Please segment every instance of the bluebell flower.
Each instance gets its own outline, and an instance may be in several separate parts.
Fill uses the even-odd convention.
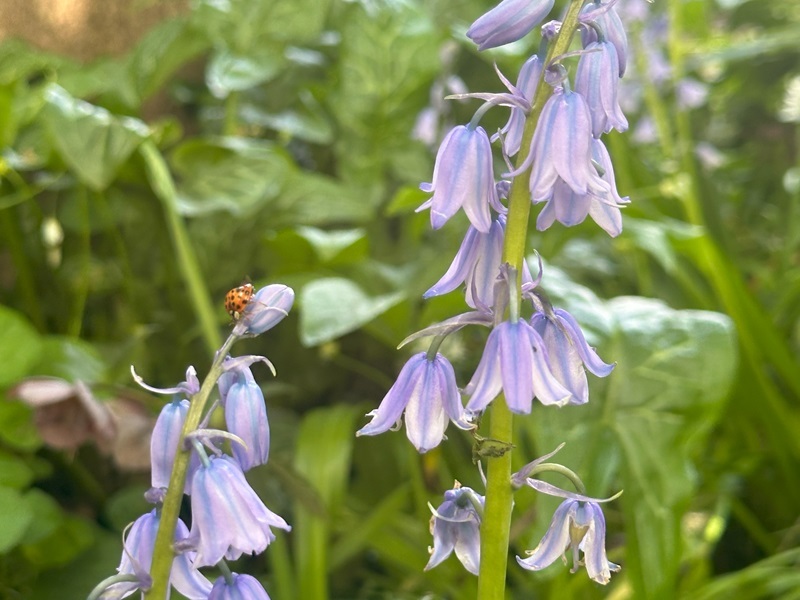
[[[505,230],[505,216],[501,215],[494,221],[488,233],[482,233],[470,226],[454,259],[447,271],[422,297],[428,298],[451,292],[464,282],[466,286],[465,301],[471,308],[492,307],[494,299],[494,286],[500,271],[502,259]],[[523,266],[523,283],[533,280],[526,262]]]
[[[543,231],[550,227],[556,220],[567,226],[573,226],[582,222],[588,214],[605,231],[614,238],[621,233],[623,224],[620,208],[629,203],[628,197],[620,197],[616,187],[613,165],[605,145],[598,139],[592,139],[592,155],[594,160],[603,170],[602,180],[608,184],[608,190],[600,194],[578,194],[559,178],[555,183],[552,194],[537,219],[537,229]]]
[[[560,179],[577,194],[585,195],[590,193],[600,196],[608,192],[609,185],[601,179],[592,163],[592,126],[590,110],[583,96],[575,92],[567,91],[562,87],[557,87],[544,106],[533,137],[530,154],[519,170],[523,170],[532,164],[530,184],[531,198],[534,203],[545,201],[552,197],[555,185]]]
[[[227,371],[220,379],[218,383],[225,412],[226,425],[229,432],[239,437],[244,442],[244,446],[238,443],[232,444],[233,455],[244,471],[267,462],[269,457],[270,441],[270,432],[265,401],[262,390],[255,380],[248,365]]]
[[[181,400],[177,398],[162,408],[153,430],[151,438],[150,452],[151,466],[151,487],[156,488],[167,488],[168,486],[175,458],[181,438],[183,428],[190,405],[188,400]]]
[[[195,566],[216,565],[221,559],[236,560],[243,554],[261,553],[275,538],[270,528],[275,527],[288,531],[292,528],[279,516],[268,509],[247,482],[240,466],[234,459],[224,456],[211,457],[208,463],[197,470],[193,477],[191,507],[193,520],[188,542],[196,551]]]
[[[138,518],[131,527],[126,537],[118,572],[135,576],[137,581],[115,583],[105,589],[101,596],[101,600],[109,600],[127,597],[137,590],[145,591],[150,588],[152,582],[149,575],[155,541],[160,521],[156,509]],[[205,600],[212,589],[211,583],[193,566],[194,552],[175,555],[170,576],[170,584],[189,600]],[[189,532],[183,521],[179,519],[176,526],[175,540],[179,541],[187,537]]]
[[[553,8],[554,0],[503,0],[499,4],[476,20],[469,28],[466,35],[477,44],[480,51],[504,45],[519,40],[533,30]]]
[[[502,136],[505,155],[510,157],[515,155],[519,152],[526,118],[526,115],[520,107],[511,107],[509,120],[499,133],[492,136],[492,142]],[[542,63],[537,55],[533,55],[521,67],[517,82],[516,87],[526,100],[532,102],[541,75]]]
[[[233,333],[238,336],[254,336],[263,333],[276,325],[287,316],[292,307],[295,296],[294,290],[286,285],[278,284],[272,284],[259,289],[248,302],[241,316],[234,326]]]
[[[614,1],[603,4],[598,0],[585,4],[579,17],[581,22],[586,23],[593,22],[602,32],[605,38],[615,47],[618,69],[618,76],[622,77],[625,73],[628,53],[628,42],[625,28],[616,10]],[[582,47],[586,47],[591,43],[599,41],[597,31],[592,27],[581,27]]]
[[[466,419],[452,365],[443,355],[437,353],[433,360],[428,360],[427,353],[423,352],[411,357],[403,367],[396,381],[377,408],[366,415],[372,417],[372,421],[358,431],[356,435],[375,435],[386,431],[398,423],[404,411],[407,437],[418,451],[423,453],[439,445],[443,438],[449,419],[461,429],[471,429],[475,427]]]
[[[535,312],[530,322],[534,330],[540,335],[548,354],[551,371],[557,380],[573,394],[572,404],[583,404],[588,402],[588,385],[584,367],[597,376],[604,377],[610,374],[615,365],[604,363],[586,341],[579,325],[567,311],[556,308],[548,316],[543,312]]]
[[[468,412],[479,413],[502,391],[511,412],[526,414],[530,413],[534,395],[542,404],[562,406],[570,402],[572,395],[557,379],[551,369],[547,350],[539,334],[525,320],[505,321],[497,325],[490,333],[481,359],[471,380],[464,391],[471,396],[466,408]]]
[[[618,73],[618,61],[614,45],[607,41],[599,41],[588,44],[580,58],[577,69],[575,81],[575,91],[583,95],[590,109],[592,124],[592,132],[595,138],[599,138],[602,133],[607,133],[614,129],[621,132],[627,130],[628,122],[621,110],[618,99],[619,78]]]
[[[232,573],[230,584],[225,577],[220,577],[215,581],[207,600],[270,600],[269,596],[260,583],[251,575]]]
[[[480,531],[481,517],[485,502],[485,497],[478,494],[468,487],[462,487],[456,482],[455,488],[445,492],[443,502],[435,510],[431,507],[433,515],[430,522],[430,529],[433,536],[433,546],[430,550],[430,558],[425,567],[426,571],[437,566],[455,551],[456,556],[465,568],[474,575],[478,575],[480,564]]]
[[[491,145],[484,128],[460,125],[453,128],[447,135],[440,146],[435,163],[432,182],[420,184],[420,189],[427,192],[433,192],[433,196],[416,210],[430,209],[430,218],[433,229],[440,229],[461,207],[475,228],[484,233],[489,231],[491,224],[489,205],[497,202],[493,170]]]
[[[606,556],[605,541],[606,529],[604,516],[599,504],[604,501],[565,491],[544,482],[528,478],[527,484],[537,490],[552,495],[567,498],[556,510],[547,531],[539,544],[534,550],[527,552],[528,558],[523,559],[517,556],[517,561],[523,568],[534,571],[543,569],[565,555],[567,550],[572,549],[573,566],[571,572],[575,572],[584,565],[590,578],[600,584],[607,584],[610,580],[611,572],[619,572],[620,566],[609,561]],[[583,559],[579,558],[582,551]]]

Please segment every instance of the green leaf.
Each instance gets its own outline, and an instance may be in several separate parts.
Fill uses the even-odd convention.
[[[57,527],[53,528],[50,533],[31,543],[25,543],[22,548],[26,559],[41,568],[51,568],[66,565],[91,546],[95,539],[94,529],[87,521],[68,515],[64,515]]]
[[[72,97],[66,90],[55,84],[49,84],[44,91],[46,106],[44,114],[50,135],[63,160],[74,170],[81,180],[95,190],[102,190],[112,181],[119,168],[150,133],[143,121],[129,117],[117,117],[105,109]]]
[[[0,305],[0,366],[0,388],[6,387],[28,374],[30,368],[38,357],[42,347],[41,338],[34,328],[17,312]]]
[[[32,410],[21,402],[12,402],[0,394],[0,440],[9,447],[26,452],[31,452],[41,447],[42,443],[33,421]]]
[[[23,540],[25,532],[34,517],[34,510],[24,500],[24,496],[16,490],[0,485],[0,507],[4,507],[0,511],[0,554],[4,553],[15,547]]]
[[[359,247],[355,259],[363,259],[366,255],[366,232],[362,229],[358,229],[327,231],[311,227],[297,227],[297,233],[311,244],[322,263],[330,263],[339,258],[346,250],[354,248],[358,243]]]
[[[178,198],[180,211],[186,215],[198,215],[224,210],[236,215],[251,213],[276,197],[284,186],[288,171],[293,170],[293,164],[281,149],[268,142],[229,137],[210,140],[197,139],[188,141],[178,147],[171,157],[171,163],[175,173],[180,180],[178,187]]]
[[[55,499],[41,490],[34,488],[27,491],[25,495],[24,501],[32,510],[34,514],[34,518],[27,530],[25,536],[25,545],[35,544],[52,534],[64,522],[64,514]]]
[[[231,92],[247,90],[272,79],[284,68],[286,62],[283,57],[272,52],[267,52],[246,56],[236,55],[228,51],[223,50],[214,54],[207,68],[206,77],[206,82],[212,94],[218,98],[226,98]]]
[[[355,330],[372,320],[404,299],[404,292],[399,292],[373,297],[368,296],[360,287],[350,280],[339,278],[323,278],[311,282],[302,289],[299,299],[300,313],[300,334],[302,343],[306,346],[312,346],[335,339]]]
[[[31,468],[21,459],[11,454],[4,452],[0,452],[0,486],[19,490],[27,488],[34,478],[34,474]]]

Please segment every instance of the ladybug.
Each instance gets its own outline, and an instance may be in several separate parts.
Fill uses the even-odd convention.
[[[246,283],[229,291],[226,295],[225,300],[225,309],[232,318],[234,322],[238,321],[241,317],[244,310],[254,295],[254,286],[250,283]]]

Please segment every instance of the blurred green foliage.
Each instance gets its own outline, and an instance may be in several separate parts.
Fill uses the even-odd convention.
[[[266,337],[243,343],[237,352],[267,354],[278,368],[277,380],[263,379],[273,430],[271,462],[249,477],[268,505],[295,525],[260,557],[240,560],[235,568],[258,575],[274,600],[471,597],[477,582],[452,559],[428,573],[421,571],[427,559],[429,509],[455,479],[481,490],[467,435],[451,428],[448,442],[420,458],[401,433],[355,439],[353,434],[388,389],[409,351],[393,349],[407,334],[464,309],[458,292],[423,303],[420,296],[446,269],[466,226],[463,218],[432,234],[425,215],[412,212],[425,199],[416,186],[430,177],[435,149],[410,135],[422,110],[436,108],[435,138],[472,115],[474,103],[440,101],[458,77],[473,91],[500,90],[491,61],[511,77],[532,50],[524,41],[490,55],[479,55],[462,35],[468,23],[489,7],[488,1],[196,0],[185,16],[160,23],[125,56],[81,64],[9,40],[0,45],[0,566],[0,598],[80,598],[118,565],[121,530],[142,512],[149,478],[130,456],[147,448],[146,425],[112,455],[88,443],[71,452],[47,447],[34,424],[32,411],[15,398],[15,386],[26,377],[45,375],[86,383],[101,401],[124,398],[141,408],[124,416],[129,424],[157,413],[161,402],[133,388],[129,365],[153,385],[174,386],[190,363],[202,374],[229,324],[220,301],[243,280],[287,283],[299,293],[293,316]],[[797,576],[800,492],[800,326],[800,166],[796,155],[800,117],[800,8],[777,0],[656,2],[629,30],[632,53],[626,96],[631,132],[609,137],[619,189],[632,198],[621,237],[611,240],[591,224],[531,234],[531,243],[547,261],[542,285],[555,302],[576,315],[605,359],[619,362],[611,378],[593,381],[589,406],[536,410],[517,422],[515,459],[520,465],[566,441],[559,458],[581,474],[594,497],[626,490],[607,510],[609,557],[624,566],[606,590],[558,565],[536,574],[510,568],[510,597],[800,598]],[[537,544],[555,505],[524,490],[517,495],[511,543],[517,555]],[[485,332],[467,331],[443,345],[463,385],[478,362]],[[500,109],[483,122],[492,131],[506,119]],[[620,12],[643,9],[639,0],[620,0]]]

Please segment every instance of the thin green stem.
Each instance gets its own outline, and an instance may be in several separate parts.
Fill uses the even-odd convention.
[[[197,258],[184,223],[179,213],[175,186],[165,160],[152,140],[146,140],[139,148],[145,162],[148,178],[153,189],[162,202],[173,247],[176,253],[178,267],[182,274],[187,286],[188,296],[193,305],[199,321],[204,340],[209,351],[213,352],[218,348],[221,341],[213,307],[209,299],[209,293],[205,286]]]
[[[512,460],[510,450],[498,457],[488,458],[487,473],[486,508],[481,527],[481,560],[478,587],[478,600],[504,600],[512,503],[511,468]],[[503,260],[516,270],[516,286],[520,288],[523,263],[526,251],[528,226],[530,214],[529,169],[513,179],[510,193],[503,256]],[[551,87],[544,82],[543,76],[552,59],[566,53],[576,30],[583,0],[572,0],[563,19],[560,33],[548,50],[542,73],[523,134],[517,166],[522,165],[528,155],[536,124],[546,101],[552,93]],[[504,397],[500,396],[493,401],[490,419],[490,438],[512,444],[513,419]],[[512,308],[512,313],[519,314],[519,305]],[[514,302],[519,303],[521,294],[517,293],[516,298]]]
[[[0,208],[0,230],[2,230],[2,243],[9,251],[17,277],[17,292],[21,301],[19,305],[35,325],[39,331],[44,331],[46,327],[40,300],[42,296],[37,286],[34,270],[30,264],[30,254],[26,251],[22,232],[20,230],[20,219],[15,219],[13,213],[22,209],[8,208]]]
[[[172,546],[190,459],[191,451],[183,446],[183,441],[187,434],[197,429],[212,391],[223,370],[222,364],[231,347],[238,337],[231,334],[217,353],[208,374],[203,383],[199,392],[192,397],[174,463],[167,492],[161,511],[161,518],[155,544],[151,570],[152,586],[145,596],[146,600],[166,600],[169,587],[169,579],[174,553]]]
[[[91,226],[89,220],[89,207],[88,190],[85,185],[79,185],[75,200],[78,205],[78,213],[80,217],[80,231],[79,236],[81,269],[78,275],[74,303],[72,308],[67,330],[68,335],[72,337],[80,337],[83,323],[83,318],[90,287],[91,255]]]

